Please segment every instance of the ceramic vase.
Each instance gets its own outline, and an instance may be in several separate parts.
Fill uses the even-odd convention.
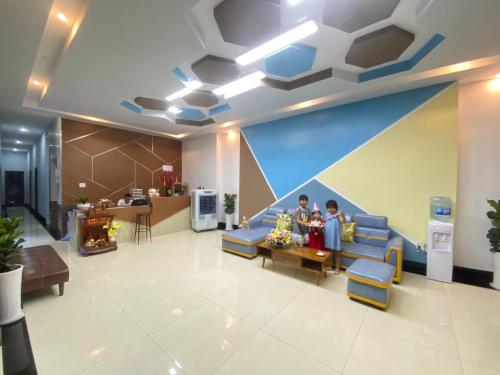
[[[500,252],[494,252],[493,255],[494,272],[493,281],[490,285],[492,287],[498,290],[500,290]]]
[[[12,323],[22,318],[24,314],[21,308],[21,287],[23,267],[22,265],[15,265],[16,268],[12,271],[0,273],[0,326]]]
[[[226,230],[233,230],[234,218],[234,214],[226,214]]]

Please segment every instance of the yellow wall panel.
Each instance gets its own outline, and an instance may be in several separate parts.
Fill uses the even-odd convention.
[[[318,180],[370,213],[388,216],[390,227],[413,242],[426,242],[430,197],[436,195],[451,196],[454,203],[456,199],[457,181],[458,108],[458,86],[453,84],[420,107],[344,159],[333,165],[319,176]]]

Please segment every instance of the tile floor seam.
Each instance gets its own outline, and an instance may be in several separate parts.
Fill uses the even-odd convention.
[[[71,374],[72,375],[77,375],[82,373],[97,365],[106,360],[108,360],[114,356],[136,344],[142,340],[143,340],[147,337],[146,336],[142,336],[128,345],[112,353],[109,353],[109,355],[104,357],[100,359],[96,362],[86,367]]]
[[[347,365],[348,362],[351,356],[355,345],[357,341],[361,330],[365,321],[366,316],[368,312],[368,311],[366,308],[364,311],[363,317],[358,327],[358,330],[357,330],[355,339],[354,339],[352,344],[348,355],[340,372],[340,374],[343,374]]]
[[[299,352],[307,357],[312,360],[321,364],[329,369],[333,370],[335,372],[340,374],[337,370],[333,368],[329,365],[313,357],[309,354],[296,347],[290,343],[289,343],[273,334],[273,333],[265,329],[265,327],[269,325],[279,314],[276,314],[276,316],[265,324],[261,329],[261,331],[293,349]],[[284,307],[282,311],[283,311],[298,298],[298,294],[297,296],[293,297],[289,303]]]
[[[227,358],[208,375],[212,375],[214,374],[226,363],[234,356],[242,350],[253,338],[257,336],[257,334],[261,332],[263,330],[259,328],[258,327],[254,334],[249,337],[247,341],[240,346],[237,350]]]

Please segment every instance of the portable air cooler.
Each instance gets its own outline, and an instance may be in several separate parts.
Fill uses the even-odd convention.
[[[191,191],[191,218],[193,231],[194,230],[198,232],[204,230],[216,229],[218,226],[218,194],[216,190],[202,189],[195,189]]]

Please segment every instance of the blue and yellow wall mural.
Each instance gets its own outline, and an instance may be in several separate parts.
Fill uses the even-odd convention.
[[[379,97],[247,127],[242,130],[240,173],[240,214],[249,217],[256,215],[268,205],[296,207],[299,194],[308,194],[311,204],[316,201],[322,208],[327,199],[336,199],[342,211],[349,213],[363,212],[388,216],[391,229],[405,239],[404,259],[424,263],[426,254],[416,253],[416,242],[425,243],[430,197],[436,195],[450,196],[455,202],[457,185],[458,89],[456,84],[445,83]]]

